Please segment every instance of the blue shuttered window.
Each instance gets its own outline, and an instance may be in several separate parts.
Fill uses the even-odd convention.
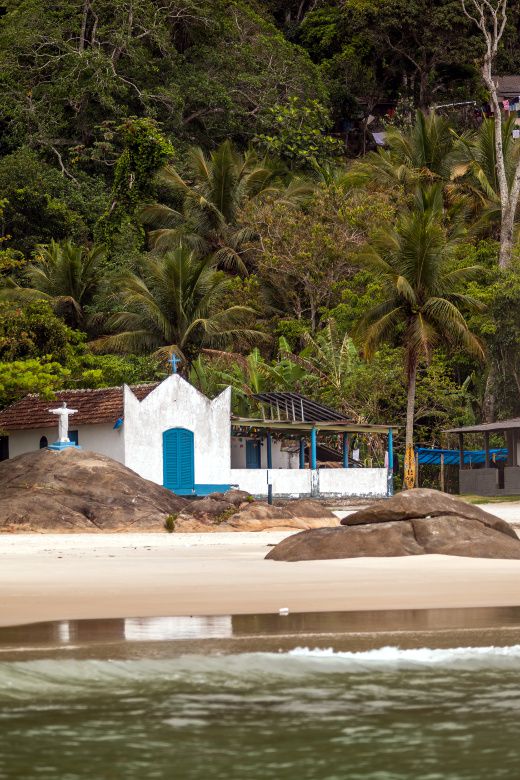
[[[194,488],[194,437],[193,432],[182,428],[176,428],[163,432],[163,483],[165,487],[175,492],[192,492]]]

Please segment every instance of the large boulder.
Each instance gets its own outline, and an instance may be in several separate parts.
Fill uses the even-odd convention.
[[[385,502],[379,502],[345,519],[339,528],[324,528],[306,531],[287,538],[270,551],[266,558],[282,561],[319,560],[362,557],[388,557],[430,554],[454,555],[468,557],[507,559],[520,559],[520,540],[512,528],[502,520],[460,501],[429,490],[417,490],[401,494]],[[444,504],[445,512],[439,511]],[[454,512],[456,506],[460,511]]]
[[[41,532],[145,530],[163,531],[166,518],[181,512],[188,502],[155,483],[145,480],[137,474],[111,458],[84,450],[70,448],[60,452],[43,449],[0,462],[0,531],[36,531]]]
[[[376,532],[372,526],[347,529],[343,527],[308,530],[291,536],[283,540],[267,554],[266,558],[278,561],[292,561],[340,559],[344,558],[416,555],[421,553],[421,549],[415,540],[410,524],[389,523],[378,528]]]
[[[348,516],[341,521],[342,525],[352,526],[429,517],[446,516],[456,516],[476,520],[486,525],[509,535],[516,539],[515,531],[503,520],[475,506],[442,492],[429,489],[418,488],[399,493],[390,499],[374,503]]]

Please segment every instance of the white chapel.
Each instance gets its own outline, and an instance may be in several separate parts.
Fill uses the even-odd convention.
[[[295,394],[271,393],[260,399],[264,412],[261,418],[238,418],[231,415],[231,388],[227,388],[212,401],[178,374],[174,373],[160,383],[96,389],[61,390],[52,401],[31,394],[0,412],[0,461],[48,446],[59,457],[61,448],[73,445],[113,458],[142,476],[181,495],[202,496],[236,487],[259,497],[272,493],[277,497],[305,497],[386,496],[391,489],[392,456],[375,468],[372,462],[363,463],[356,459],[353,443],[362,435],[382,435],[388,438],[388,452],[392,452],[394,428],[381,425],[355,425],[336,412]],[[333,451],[326,444],[332,440],[340,443],[340,450]]]

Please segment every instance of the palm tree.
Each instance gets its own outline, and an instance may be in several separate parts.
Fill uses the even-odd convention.
[[[275,194],[294,203],[309,196],[314,188],[310,183],[294,178],[285,189],[280,182],[279,171],[265,160],[260,160],[252,150],[242,154],[234,150],[230,142],[226,141],[208,156],[199,148],[192,148],[188,156],[189,173],[186,181],[172,166],[167,166],[160,171],[159,180],[169,188],[175,198],[181,202],[179,210],[158,203],[145,206],[141,211],[141,218],[144,224],[152,228],[148,236],[152,250],[159,252],[167,251],[182,244],[188,246],[203,255],[213,254],[216,264],[225,269],[247,273],[245,258],[252,242],[257,237],[255,231],[239,223],[240,212],[248,201],[262,195]]]
[[[181,247],[162,256],[145,256],[139,273],[124,272],[117,282],[118,291],[114,296],[114,302],[122,308],[108,318],[108,328],[116,333],[99,339],[92,345],[99,351],[153,352],[164,359],[175,352],[188,366],[199,351],[206,346],[228,347],[238,335],[252,340],[261,338],[262,334],[247,327],[247,322],[256,312],[247,306],[228,306],[225,300],[230,290],[230,278],[223,272],[216,270],[209,257],[201,259],[187,249]]]
[[[218,373],[220,379],[221,387],[232,386],[237,400],[237,411],[242,414],[258,413],[259,405],[254,399],[254,395],[269,390],[290,390],[295,391],[305,376],[305,371],[288,356],[289,348],[287,341],[282,337],[279,341],[278,359],[271,362],[266,361],[258,348],[253,349],[247,356],[221,353],[217,357],[217,362],[221,364]]]
[[[77,246],[69,241],[61,243],[51,241],[50,245],[39,247],[35,260],[26,268],[28,287],[20,285],[10,277],[0,295],[4,298],[23,300],[46,299],[51,301],[57,313],[61,316],[74,328],[89,328],[90,321],[86,308],[90,305],[100,289],[105,270],[104,263],[106,255],[105,247],[97,243],[90,248]]]
[[[347,183],[363,185],[370,182],[392,188],[397,185],[414,186],[419,182],[432,182],[436,180],[449,180],[450,169],[449,164],[449,157],[453,149],[455,139],[447,119],[432,112],[427,115],[421,111],[417,111],[413,125],[404,129],[390,127],[385,134],[386,146],[368,154],[354,165],[347,177]]]
[[[485,119],[478,131],[456,136],[456,143],[450,156],[451,178],[457,190],[467,193],[473,202],[473,211],[480,216],[478,227],[490,226],[499,232],[501,221],[501,209],[500,190],[496,162],[495,123],[493,119]],[[507,181],[511,190],[520,154],[520,145],[513,138],[512,133],[515,126],[515,117],[511,115],[503,124],[503,136],[502,143]]]
[[[359,360],[356,348],[348,333],[341,331],[334,320],[329,320],[319,332],[314,336],[309,333],[304,334],[304,350],[297,355],[288,351],[284,352],[285,357],[306,371],[307,381],[313,385],[318,396],[326,403],[343,412],[347,416],[355,418],[358,423],[362,421],[357,413],[349,404],[346,395],[345,388]]]
[[[360,255],[361,262],[375,270],[383,286],[385,300],[366,313],[360,327],[365,356],[370,359],[382,343],[400,341],[405,349],[408,390],[407,394],[406,449],[413,447],[415,396],[418,364],[421,359],[428,360],[435,345],[459,346],[481,359],[485,356],[481,343],[469,329],[460,307],[483,308],[473,298],[459,291],[460,283],[470,278],[479,270],[477,266],[457,267],[451,262],[458,239],[457,235],[449,235],[444,225],[442,209],[437,199],[427,193],[416,199],[416,207],[403,214],[395,227],[382,228],[375,235],[372,242]]]

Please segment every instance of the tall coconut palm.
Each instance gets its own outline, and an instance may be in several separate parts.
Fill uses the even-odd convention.
[[[230,279],[226,274],[215,269],[209,258],[200,259],[186,248],[181,247],[162,256],[146,256],[138,273],[124,272],[118,281],[114,301],[121,309],[109,317],[107,323],[113,334],[94,341],[93,348],[105,351],[153,352],[164,359],[174,352],[183,360],[186,368],[202,348],[211,346],[228,347],[238,335],[253,340],[263,337],[261,333],[248,327],[248,322],[256,312],[247,306],[228,306],[225,299],[229,296]]]
[[[144,224],[152,229],[148,235],[152,250],[159,252],[167,251],[181,244],[186,245],[204,255],[213,254],[216,262],[222,268],[243,273],[247,273],[246,254],[256,236],[252,229],[239,223],[240,212],[248,200],[264,195],[275,194],[293,202],[307,198],[314,189],[310,183],[295,179],[286,187],[281,186],[278,170],[251,151],[241,154],[234,149],[228,140],[208,156],[199,148],[191,148],[188,158],[188,175],[184,179],[173,166],[167,166],[160,171],[159,179],[181,203],[179,210],[158,203],[145,206],[141,211],[141,218]]]
[[[89,318],[87,309],[100,289],[105,271],[104,261],[106,256],[105,247],[99,244],[90,247],[79,247],[68,241],[61,243],[51,241],[50,245],[39,247],[34,260],[26,269],[28,286],[22,286],[11,278],[6,281],[6,286],[1,292],[1,297],[22,300],[46,299],[51,301],[57,313],[65,319],[72,327],[89,329]]]
[[[411,126],[403,129],[391,126],[385,133],[386,146],[370,153],[354,164],[346,180],[352,184],[365,184],[370,181],[390,188],[398,184],[410,187],[420,182],[431,182],[437,180],[449,180],[449,158],[454,146],[454,137],[447,119],[434,113],[426,114],[421,111],[417,111],[414,122]]]
[[[445,227],[442,210],[437,200],[425,194],[417,198],[415,207],[402,215],[396,225],[382,228],[375,235],[371,243],[360,255],[361,262],[373,269],[382,283],[385,299],[366,313],[360,327],[360,332],[366,357],[371,358],[380,345],[386,341],[402,343],[405,351],[408,389],[407,396],[406,443],[407,449],[413,445],[415,398],[418,363],[421,359],[428,360],[434,347],[438,345],[457,346],[482,359],[485,355],[481,343],[469,329],[461,308],[481,309],[477,301],[460,291],[461,282],[470,278],[479,270],[477,266],[455,267],[452,261],[458,237],[449,235]]]

